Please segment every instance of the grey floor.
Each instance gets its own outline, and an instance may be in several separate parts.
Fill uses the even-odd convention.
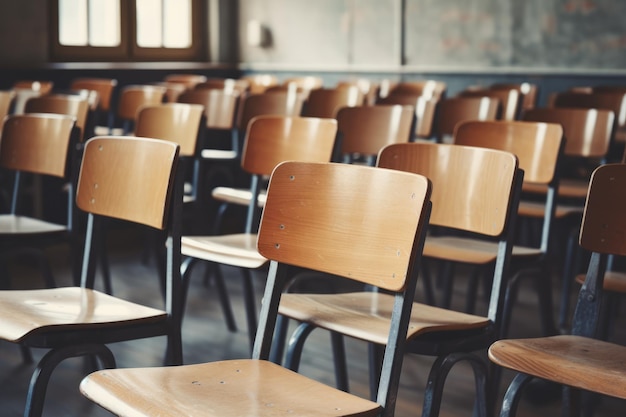
[[[230,358],[248,357],[249,353],[238,271],[227,267],[224,271],[239,327],[238,332],[229,332],[226,328],[214,288],[204,283],[202,267],[194,272],[183,328],[184,356],[186,364]],[[154,263],[141,264],[141,236],[131,229],[121,229],[113,232],[109,241],[115,295],[146,303],[160,303],[160,291]],[[76,416],[89,417],[109,416],[110,414],[84,399],[78,392],[77,387],[83,375],[83,361],[71,360],[62,364],[54,374],[46,402],[44,415],[50,417]],[[14,345],[0,343],[0,417],[21,416],[28,382],[34,366],[22,364],[19,350]],[[423,390],[432,359],[407,354],[404,363],[396,413],[398,417],[420,416]],[[468,368],[460,366],[450,374],[440,416],[472,416],[473,380]],[[120,343],[112,347],[120,367],[159,365],[162,359],[165,342],[163,338]],[[301,373],[328,383],[333,383],[328,335],[321,330],[312,335],[303,355]],[[531,287],[523,286],[511,328],[511,337],[538,336],[538,319],[535,300]],[[367,348],[359,341],[347,341],[348,361],[352,392],[367,396]],[[17,259],[10,268],[15,287],[26,288],[38,285],[37,272],[26,259]],[[59,285],[70,285],[71,281],[66,271],[67,253],[65,247],[53,247],[48,252],[54,267]],[[539,406],[524,400],[521,405],[519,415],[525,417],[545,417],[559,415],[559,404],[555,401]],[[605,398],[600,402],[596,415],[606,417],[623,415],[623,401]],[[623,322],[618,319],[616,341],[626,343],[626,332],[622,332]],[[257,287],[259,298],[263,284],[263,272],[258,272]],[[454,299],[462,301],[462,286],[458,286]],[[504,372],[503,387],[510,381],[511,374]],[[41,352],[35,352],[36,359],[41,356]]]

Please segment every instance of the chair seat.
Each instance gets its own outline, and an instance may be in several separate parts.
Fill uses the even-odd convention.
[[[259,254],[256,246],[257,234],[252,234],[241,233],[239,234],[234,234],[215,236],[183,236],[181,240],[181,251],[183,255],[214,262],[247,268],[258,268],[267,262],[267,259]]]
[[[0,215],[0,235],[26,235],[48,233],[54,233],[67,232],[68,230],[66,226],[29,217],[16,215],[6,214],[8,215]]]
[[[545,204],[539,202],[521,201],[519,206],[518,213],[520,216],[524,217],[543,218],[545,214]],[[557,204],[555,211],[555,219],[561,219],[574,214],[582,214],[583,210],[583,205],[565,205]]]
[[[623,346],[579,336],[565,335],[559,335],[550,337],[527,339],[501,340],[494,343],[489,350],[489,358],[497,364],[506,368],[574,387],[620,398],[626,398],[624,387],[626,383],[626,350]]]
[[[231,150],[209,149],[203,149],[201,152],[201,156],[203,159],[218,160],[233,160],[237,159],[237,152]]]
[[[621,293],[626,293],[626,273],[617,271],[607,271],[604,276],[603,286],[604,290],[609,291]],[[585,274],[581,274],[576,276],[576,281],[581,284],[585,281]]]
[[[252,198],[252,192],[248,189],[241,189],[226,187],[217,187],[212,190],[212,197],[217,200],[232,204],[247,206]],[[264,207],[266,199],[266,195],[265,190],[259,194],[258,199],[258,207]]]
[[[159,310],[122,300],[97,291],[76,287],[35,290],[16,290],[0,291],[0,303],[3,313],[3,324],[0,328],[0,339],[13,342],[19,342],[24,339],[42,333],[72,330],[78,330],[82,327],[88,327],[93,330],[95,325],[102,324],[103,328],[118,325],[122,322],[127,322],[131,324],[159,322],[166,318],[166,313]]]
[[[318,327],[337,332],[359,339],[383,345],[387,343],[391,313],[394,301],[393,297],[387,294],[368,292],[328,294],[305,294],[287,293],[282,296],[279,308],[279,313],[292,319],[313,324]],[[445,309],[414,302],[407,336],[409,340],[417,336],[427,333],[457,330],[469,330],[487,327],[492,323],[488,318]]]
[[[487,264],[496,261],[498,247],[496,243],[467,238],[457,237],[450,237],[428,236],[423,251],[425,257],[447,260],[451,260],[477,265]],[[541,256],[542,254],[539,248],[533,248],[518,246],[514,246],[512,252],[513,256],[520,257],[532,257]]]
[[[103,404],[116,415],[131,417],[157,416],[161,417],[198,416],[312,416],[322,417],[347,416],[376,416],[381,411],[379,404],[333,388],[269,362],[260,360],[230,360],[203,364],[155,368],[106,370],[95,372],[83,380],[80,387],[82,393],[96,403]]]
[[[589,182],[584,180],[562,179],[559,183],[558,195],[561,197],[579,199],[583,200],[586,199]],[[523,188],[524,192],[529,192],[543,194],[547,192],[548,186],[541,184],[525,184]]]

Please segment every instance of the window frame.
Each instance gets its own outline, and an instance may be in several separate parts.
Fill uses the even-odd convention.
[[[59,0],[50,0],[50,51],[51,59],[56,62],[79,61],[90,61],[105,62],[109,61],[122,62],[165,61],[206,61],[206,43],[208,36],[206,29],[207,14],[205,2],[201,0],[191,0],[192,17],[191,22],[191,46],[187,48],[147,48],[138,46],[136,40],[136,0],[120,0],[120,45],[112,47],[76,46],[61,45],[59,41]]]

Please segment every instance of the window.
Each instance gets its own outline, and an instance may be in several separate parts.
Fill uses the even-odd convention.
[[[101,60],[122,61],[159,60],[202,60],[204,57],[202,24],[205,16],[202,0],[53,0],[52,27],[52,55],[55,60]]]

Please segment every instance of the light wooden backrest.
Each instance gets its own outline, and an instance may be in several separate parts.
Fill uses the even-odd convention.
[[[81,138],[84,138],[87,119],[90,107],[88,99],[77,95],[49,94],[31,98],[26,103],[24,109],[24,113],[51,113],[68,115],[74,117],[76,121],[76,125],[81,131]]]
[[[436,134],[440,137],[447,135],[452,135],[456,126],[459,122],[470,120],[496,120],[498,109],[500,105],[500,100],[488,97],[454,97],[438,101],[437,112],[435,123]]]
[[[595,169],[591,177],[580,234],[579,242],[584,249],[594,252],[606,254],[613,254],[622,256],[626,255],[626,239],[624,239],[624,214],[626,210],[626,195],[624,191],[626,187],[626,164],[606,164]]]
[[[419,257],[419,236],[426,224],[430,186],[428,178],[404,172],[343,164],[324,164],[285,162],[276,167],[271,177],[267,199],[258,235],[258,249],[261,254],[271,260],[334,274],[393,291],[404,290],[414,258]]]
[[[322,88],[312,90],[309,94],[307,99],[304,103],[302,114],[303,116],[312,117],[335,118],[339,109],[343,107],[349,107],[360,106],[364,104],[363,95],[357,86],[350,86],[350,87],[330,89]]]
[[[413,106],[391,105],[377,105],[375,106],[367,106],[347,107],[340,109],[337,115],[338,127],[341,137],[341,154],[349,154],[376,155],[385,146],[392,143],[407,142],[411,139],[414,114]]]
[[[94,137],[86,142],[78,183],[76,202],[78,207],[85,212],[135,222],[163,230],[167,221],[170,197],[174,184],[175,169],[178,156],[179,146],[172,142],[145,138],[108,136],[110,137]]]
[[[241,94],[247,93],[250,87],[250,83],[246,80],[242,79],[222,78],[209,78],[201,83],[196,84],[194,88],[197,89],[222,89],[228,92],[238,92]]]
[[[47,94],[52,91],[52,89],[54,86],[54,82],[50,81],[36,80],[19,80],[14,83],[13,88],[20,89],[28,89],[39,92],[41,95]]]
[[[461,97],[489,97],[498,99],[500,102],[500,109],[498,113],[498,119],[511,121],[516,119],[519,113],[520,96],[518,90],[514,89],[467,89],[458,94]]]
[[[343,88],[347,87],[354,86],[358,87],[364,97],[365,103],[363,104],[370,105],[375,105],[377,100],[378,100],[380,88],[380,83],[366,78],[354,78],[356,79],[340,80],[335,87],[339,88]]]
[[[414,106],[416,119],[415,124],[415,136],[421,138],[430,138],[432,134],[438,99],[429,99],[421,95],[399,91],[391,94],[384,98],[378,100],[377,104],[382,105],[389,105],[394,104]]]
[[[140,110],[135,127],[135,136],[159,139],[170,141],[180,145],[180,156],[192,156],[196,154],[198,139],[204,109],[201,105],[178,103],[167,103],[162,105],[144,107]]]
[[[135,120],[141,107],[155,105],[162,103],[166,92],[166,88],[161,86],[147,85],[131,85],[123,88],[120,94],[117,110],[117,114],[121,119],[130,120]]]
[[[417,94],[423,96],[428,99],[434,99],[438,100],[444,98],[447,90],[447,84],[444,82],[433,80],[417,80],[415,81],[403,81],[395,84],[390,90],[389,94],[400,93],[404,93]]]
[[[493,90],[498,90],[503,89],[507,90],[511,89],[515,89],[519,92],[520,98],[520,104],[521,110],[526,110],[531,109],[536,107],[537,103],[537,98],[538,88],[536,84],[525,82],[520,83],[498,83],[492,84],[489,88]]]
[[[164,81],[170,83],[176,83],[184,85],[188,89],[192,89],[198,84],[206,81],[207,77],[203,75],[197,74],[169,74],[164,77]]]
[[[565,107],[588,108],[604,109],[613,111],[615,115],[615,127],[620,128],[626,126],[626,91],[598,92],[591,92],[591,93],[571,91],[555,94],[554,101],[554,107]]]
[[[117,85],[117,79],[97,78],[77,78],[71,82],[70,87],[72,89],[83,89],[97,91],[99,96],[99,109],[107,113],[111,108],[112,100],[114,91]]]
[[[569,156],[576,157],[604,158],[609,150],[614,122],[614,112],[609,110],[576,108],[536,108],[525,112],[522,120],[552,123],[557,123],[562,126],[566,141],[564,154]]]
[[[164,81],[156,82],[151,84],[153,85],[160,86],[165,88],[164,101],[169,103],[176,102],[179,96],[188,89],[185,84],[181,83]]]
[[[500,236],[505,232],[509,218],[518,169],[518,158],[511,153],[493,149],[446,144],[417,142],[411,143],[389,145],[380,151],[377,167],[396,169],[421,174],[430,179],[433,185],[433,192],[431,198],[433,209],[430,220],[430,224],[448,227],[489,236]]]
[[[15,98],[15,91],[10,90],[8,91],[0,91],[0,121],[3,121],[6,116],[8,115],[12,105]]]
[[[197,90],[189,90],[181,94],[178,98],[178,102],[183,103],[198,104],[203,106],[206,119],[206,124],[208,128],[219,129],[232,129],[235,125],[236,117],[241,95],[237,92],[228,93],[221,89],[199,89]]]
[[[243,80],[249,83],[249,94],[259,94],[265,92],[268,87],[275,86],[279,84],[278,77],[272,74],[253,74],[240,77]]]
[[[486,147],[510,152],[516,155],[519,161],[519,167],[524,170],[524,183],[551,184],[557,176],[557,168],[563,145],[563,129],[560,124],[536,122],[508,121],[469,121],[458,124],[454,136],[454,143],[458,145]]]
[[[301,114],[304,100],[302,95],[292,92],[265,92],[267,93],[250,95],[244,98],[241,104],[241,109],[239,113],[237,125],[240,131],[245,131],[251,119],[257,116],[262,115],[298,116]]]
[[[280,163],[288,160],[307,162],[330,162],[337,130],[337,122],[333,119],[276,116],[272,115],[256,116],[249,124],[243,148],[241,166],[246,172],[257,175],[270,175],[274,168]]]
[[[316,76],[295,76],[293,77],[289,77],[283,80],[282,85],[288,85],[292,84],[306,91],[309,91],[323,87],[323,78]]]
[[[69,153],[72,140],[72,132],[75,125],[75,118],[67,115],[51,114],[34,114],[13,115],[8,117],[4,122],[0,147],[0,166],[6,169],[54,176],[63,178],[68,174]]]

